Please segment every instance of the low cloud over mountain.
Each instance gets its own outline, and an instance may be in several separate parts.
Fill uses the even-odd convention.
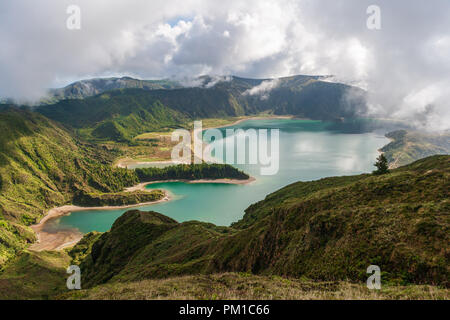
[[[247,77],[268,78],[298,74],[333,75],[342,81],[357,83],[368,90],[371,113],[414,121],[420,126],[435,129],[448,129],[450,121],[449,94],[450,74],[450,2],[446,0],[425,1],[388,1],[332,0],[229,1],[223,2],[200,0],[174,1],[102,0],[93,2],[85,0],[61,1],[42,0],[36,5],[24,0],[0,2],[0,96],[25,101],[37,100],[50,87],[63,86],[75,80],[97,76],[129,75],[147,79],[164,78],[194,78],[202,74],[225,75],[236,74]],[[366,25],[367,6],[377,4],[381,10],[381,30],[369,30]],[[78,5],[81,11],[81,30],[69,30],[66,26],[68,5]]]

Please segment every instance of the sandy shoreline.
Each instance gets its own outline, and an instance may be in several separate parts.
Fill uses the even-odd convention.
[[[256,116],[246,117],[242,119],[240,119],[232,123],[219,126],[209,127],[202,128],[204,129],[217,128],[221,128],[233,126],[245,121],[252,120],[261,120],[280,119],[292,119],[296,118],[293,116],[288,115],[284,116]]]
[[[89,207],[83,207],[72,205],[67,205],[51,209],[48,212],[41,220],[38,224],[32,225],[31,228],[37,235],[37,242],[33,243],[28,249],[36,251],[51,250],[61,250],[75,244],[83,237],[83,233],[76,229],[62,230],[55,232],[45,230],[45,224],[49,221],[71,213],[79,211],[102,210],[110,210],[123,209],[157,204],[163,202],[172,200],[168,192],[165,192],[164,198],[156,201],[136,204],[131,205],[117,206]]]
[[[176,182],[182,182],[190,184],[207,183],[230,184],[242,185],[249,184],[257,180],[253,176],[245,180],[233,179],[200,179],[196,180],[176,179],[164,180],[145,182],[132,187],[126,188],[128,189],[124,189],[129,192],[138,191],[146,191],[147,189],[145,188],[147,185],[159,183]]]
[[[131,208],[157,204],[163,202],[170,201],[171,197],[167,191],[163,190],[166,193],[163,199],[151,202],[140,203],[131,205],[117,206],[89,207],[83,207],[72,205],[67,205],[51,209],[48,212],[40,221],[39,223],[31,226],[32,230],[36,233],[37,238],[37,242],[33,243],[28,249],[36,251],[51,250],[60,250],[76,244],[83,237],[83,233],[76,229],[59,230],[56,232],[45,230],[46,223],[53,219],[79,211],[106,210],[111,210]],[[242,185],[254,182],[256,179],[252,177],[246,180],[230,179],[220,179],[210,180],[206,179],[192,180],[188,180],[178,179],[146,182],[124,189],[128,192],[139,191],[146,191],[146,186],[150,184],[169,182],[202,183],[214,183],[237,184]]]

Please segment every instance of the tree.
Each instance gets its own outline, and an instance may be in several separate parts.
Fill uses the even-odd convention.
[[[387,158],[383,155],[385,154],[381,154],[377,159],[376,163],[373,165],[377,167],[377,170],[373,171],[373,174],[378,175],[389,173],[388,164]]]

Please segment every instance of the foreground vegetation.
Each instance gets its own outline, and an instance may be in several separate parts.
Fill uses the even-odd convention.
[[[192,300],[200,299],[205,300],[248,300],[300,300],[325,299],[329,300],[356,299],[417,299],[446,300],[450,299],[450,294],[448,290],[426,285],[394,286],[385,286],[380,290],[368,290],[364,283],[353,283],[346,281],[315,281],[307,279],[301,279],[285,278],[277,276],[259,276],[246,273],[225,273],[221,274],[186,276],[163,279],[145,280],[136,282],[107,284],[95,287],[91,289],[66,293],[57,297],[58,299],[121,300],[151,300],[158,299],[181,300],[187,299]]]
[[[71,262],[68,254],[64,251],[41,252],[25,251],[11,261],[0,275],[0,299],[121,299],[205,299],[209,300],[224,299],[375,299],[421,299],[446,300],[450,299],[450,290],[427,285],[419,285],[397,286],[383,285],[381,290],[368,290],[364,283],[354,283],[346,281],[316,281],[305,278],[298,279],[275,276],[263,276],[246,273],[228,273],[174,277],[165,279],[153,279],[123,283],[110,283],[94,287],[90,289],[85,289],[82,282],[82,290],[68,291],[66,284],[67,274],[66,269]],[[89,233],[88,238],[98,238],[100,233]],[[83,250],[77,253],[82,256],[90,253]],[[85,243],[80,242],[78,247],[86,249]]]
[[[261,275],[276,275],[296,278],[305,277],[320,281],[334,281],[347,280],[359,282],[367,279],[366,268],[373,264],[381,266],[383,284],[425,284],[449,287],[450,271],[448,257],[450,230],[449,200],[450,156],[434,156],[392,171],[388,174],[325,178],[317,181],[295,183],[267,196],[264,200],[249,207],[241,220],[230,227],[218,227],[211,224],[193,221],[181,223],[155,212],[128,211],[114,223],[112,228],[90,244],[91,252],[81,262],[85,286],[92,287],[105,283],[130,282],[153,278],[163,278],[184,275],[230,272],[248,272]]]
[[[326,178],[316,181],[295,183],[267,196],[265,200],[248,207],[244,218],[230,227],[219,227],[212,224],[193,221],[181,223],[155,212],[128,211],[117,220],[108,233],[88,233],[76,246],[64,252],[29,252],[25,250],[6,264],[0,274],[0,298],[67,299],[449,299],[450,277],[448,255],[450,220],[449,194],[450,156],[434,156],[381,175],[365,175]],[[70,264],[81,265],[83,291],[67,292],[65,268]],[[382,291],[371,291],[366,288],[366,269],[372,263],[381,267]]]
[[[67,291],[66,282],[67,277],[66,268],[69,266],[70,258],[65,251],[47,251],[37,252],[24,250],[14,258],[8,262],[0,274],[0,300],[7,299],[48,299]]]

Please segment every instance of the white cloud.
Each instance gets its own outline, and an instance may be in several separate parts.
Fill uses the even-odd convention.
[[[255,86],[252,88],[247,90],[242,94],[245,95],[259,95],[262,100],[264,100],[268,98],[271,90],[272,90],[277,87],[278,87],[280,81],[277,79],[272,79],[274,80],[270,80],[262,81],[260,85]]]
[[[366,26],[368,0],[268,0],[228,1],[188,0],[183,1],[165,0],[142,1],[138,0],[60,0],[41,0],[38,6],[27,0],[0,1],[0,96],[30,100],[39,98],[48,87],[65,85],[67,81],[96,76],[129,75],[145,78],[163,78],[168,77],[191,78],[205,74],[225,75],[236,74],[242,76],[268,78],[298,74],[333,74],[340,80],[360,85],[369,91],[370,105],[374,113],[406,118],[428,110],[422,123],[432,123],[439,127],[448,127],[449,99],[446,86],[450,75],[450,1],[436,0],[431,4],[419,0],[405,1],[378,0],[382,22],[380,31],[368,30]],[[66,7],[72,3],[81,7],[81,31],[71,31],[66,29]]]

